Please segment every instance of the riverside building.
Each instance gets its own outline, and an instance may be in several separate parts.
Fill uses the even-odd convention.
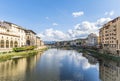
[[[9,51],[13,50],[11,49],[15,47],[30,46],[30,45],[33,46],[37,46],[37,47],[41,46],[42,41],[41,40],[39,37],[37,37],[35,32],[31,30],[26,29],[22,27],[12,23],[4,21],[0,21],[0,52]]]
[[[96,34],[92,33],[88,35],[87,40],[87,46],[97,46],[98,42],[98,36]]]
[[[115,55],[116,56],[120,56],[120,17],[118,17],[113,20],[107,23],[100,29],[99,34],[100,39],[100,43],[104,51],[108,53],[109,54]]]

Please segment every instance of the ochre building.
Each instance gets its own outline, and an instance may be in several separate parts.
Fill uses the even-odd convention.
[[[105,51],[109,54],[115,55],[116,56],[120,56],[120,17],[118,17],[113,20],[105,24],[100,30],[99,35],[100,39],[100,43],[104,51]]]

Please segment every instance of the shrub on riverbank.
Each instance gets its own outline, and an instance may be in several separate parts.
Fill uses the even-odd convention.
[[[0,61],[3,61],[8,60],[15,56],[19,56],[26,57],[34,55],[38,53],[38,51],[34,50],[32,51],[24,52],[20,52],[14,53],[16,52],[5,54],[1,54],[0,57]]]
[[[0,54],[0,61],[5,61],[11,59],[13,57],[18,56],[23,57],[27,57],[35,55],[39,53],[41,53],[46,50],[48,49],[46,48],[42,48],[38,50],[32,50],[19,52],[13,52],[4,54]]]
[[[120,57],[118,55],[118,57],[110,55],[111,54],[102,54],[95,50],[88,49],[85,51],[91,52],[89,53],[93,53],[91,55],[99,59],[103,59],[107,60],[118,61],[119,62],[120,61]]]
[[[13,48],[13,51],[16,52],[26,51],[30,50],[34,50],[35,48],[35,46],[25,46],[23,47],[19,47]]]

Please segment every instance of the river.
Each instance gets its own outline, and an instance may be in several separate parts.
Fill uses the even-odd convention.
[[[50,49],[41,54],[40,54],[27,58],[18,59],[14,60],[9,60],[4,62],[0,62],[0,81],[119,81],[120,77],[120,65],[119,67],[118,63],[110,62],[103,61],[99,62],[94,58],[90,56],[85,55],[74,50],[55,49],[54,49]]]

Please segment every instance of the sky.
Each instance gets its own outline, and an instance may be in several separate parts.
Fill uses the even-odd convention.
[[[98,35],[99,30],[102,26],[102,25],[115,18],[119,16],[120,16],[120,5],[119,7],[120,0],[0,0],[0,20],[8,21],[16,24],[28,29],[30,29],[36,32],[38,36],[40,36],[42,40],[47,41],[55,41],[70,40],[80,38],[86,38],[90,33],[94,33]]]

